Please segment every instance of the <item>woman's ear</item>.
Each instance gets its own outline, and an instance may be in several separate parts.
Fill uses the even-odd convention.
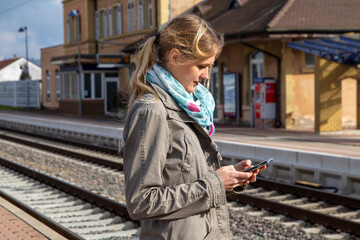
[[[181,54],[179,50],[175,48],[174,48],[170,50],[168,57],[168,63],[172,65],[177,65],[179,63],[181,56]]]

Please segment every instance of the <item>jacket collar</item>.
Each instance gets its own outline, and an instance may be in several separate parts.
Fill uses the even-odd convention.
[[[213,142],[211,138],[198,123],[197,123],[182,109],[180,107],[172,97],[165,91],[160,87],[155,84],[148,82],[164,105],[168,110],[168,116],[171,118],[176,119],[180,121],[186,122],[193,123],[198,132],[206,139],[211,142]]]
[[[177,111],[182,111],[186,112],[184,110],[180,108],[180,107],[172,97],[165,91],[160,87],[155,84],[148,82],[151,86],[157,95],[163,103],[166,108]]]

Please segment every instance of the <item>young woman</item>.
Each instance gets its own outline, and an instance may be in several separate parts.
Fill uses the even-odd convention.
[[[234,166],[221,166],[221,157],[214,142],[210,137],[215,131],[213,121],[214,101],[210,93],[202,84],[203,79],[209,80],[210,70],[215,60],[219,55],[223,46],[223,37],[212,28],[202,19],[195,15],[186,15],[174,19],[157,35],[149,38],[144,44],[139,54],[139,62],[131,81],[131,97],[128,115],[123,134],[124,145],[123,152],[127,207],[132,218],[141,221],[141,239],[227,239],[231,237],[226,199],[226,192],[232,192],[235,187],[245,189],[246,184],[255,181],[257,172],[249,173],[241,172],[251,166],[251,160],[244,160]]]

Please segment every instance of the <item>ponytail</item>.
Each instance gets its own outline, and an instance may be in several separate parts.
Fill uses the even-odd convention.
[[[224,42],[223,35],[216,31],[204,20],[198,16],[193,14],[189,14],[175,18],[170,22],[155,36],[149,38],[141,47],[141,49],[138,54],[139,58],[135,71],[131,78],[131,97],[129,103],[130,107],[137,97],[142,97],[145,93],[149,92],[157,96],[152,88],[147,84],[146,75],[147,71],[157,62],[161,66],[166,69],[168,59],[168,55],[171,50],[175,48],[179,50],[185,63],[214,56],[218,57],[222,49]]]
[[[154,36],[148,39],[142,46],[140,51],[138,55],[139,55],[138,64],[136,64],[136,68],[131,78],[131,97],[129,103],[129,108],[138,96],[142,97],[146,92],[150,92],[156,96],[155,92],[153,90],[150,86],[146,84],[146,74],[148,70],[155,64],[157,56],[155,49],[155,43],[156,37]]]

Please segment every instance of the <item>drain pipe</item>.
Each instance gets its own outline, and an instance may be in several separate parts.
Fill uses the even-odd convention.
[[[282,59],[278,56],[265,50],[259,48],[255,46],[250,44],[243,41],[240,32],[239,35],[240,43],[247,47],[254,49],[267,55],[276,59],[277,60],[277,64],[278,78],[276,90],[276,110],[275,127],[278,128],[282,127],[281,116],[281,111],[280,107],[281,99],[280,89],[281,85],[281,63]]]
[[[95,53],[97,56],[98,52],[98,40],[96,38],[96,33],[95,34]],[[94,3],[95,7],[94,5],[95,11],[97,11],[97,7],[98,9],[97,4],[97,0],[94,0]],[[94,16],[95,16],[95,12],[94,11]],[[94,17],[94,22],[95,20],[95,19]],[[95,28],[95,33],[96,31],[96,30]]]
[[[172,19],[172,0],[169,0],[169,21],[173,20]]]

